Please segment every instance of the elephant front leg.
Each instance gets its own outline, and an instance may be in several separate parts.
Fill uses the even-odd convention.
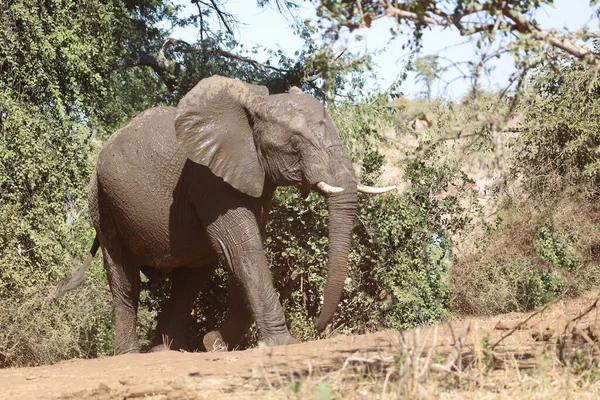
[[[260,339],[271,345],[279,345],[297,343],[296,339],[291,336],[286,326],[285,319],[278,295],[273,285],[263,248],[260,230],[254,214],[250,210],[243,208],[234,208],[221,214],[206,227],[215,250],[219,253],[233,275],[232,277],[241,287],[253,317],[257,325]]]

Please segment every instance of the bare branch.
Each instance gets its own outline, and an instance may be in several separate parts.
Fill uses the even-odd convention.
[[[165,53],[170,46],[175,53],[186,53],[199,52],[218,56],[242,62],[251,65],[264,73],[269,70],[281,73],[288,73],[288,70],[259,62],[253,59],[211,46],[195,45],[191,45],[186,42],[171,38],[167,38],[158,52],[150,53],[141,52],[125,66],[149,66],[161,77],[171,92],[175,91],[176,81],[186,70],[184,65],[168,58]]]
[[[231,24],[236,24],[237,22],[236,18],[231,14],[221,9],[215,0],[209,0],[210,4],[207,3],[201,0],[191,0],[191,3],[197,5],[201,18],[202,16],[199,4],[201,4],[215,11],[219,20],[223,25],[229,34],[233,36],[234,35],[233,30],[231,27]]]

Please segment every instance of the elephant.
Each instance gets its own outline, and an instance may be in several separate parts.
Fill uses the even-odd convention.
[[[115,354],[140,352],[136,326],[141,272],[171,271],[172,289],[168,303],[159,314],[154,345],[161,348],[162,337],[168,336],[172,348],[186,348],[185,333],[195,297],[221,260],[229,275],[229,313],[222,327],[204,337],[205,346],[211,350],[220,340],[230,349],[235,347],[252,323],[256,323],[260,340],[270,345],[284,345],[298,342],[288,330],[281,304],[273,284],[263,248],[263,238],[271,200],[278,186],[293,186],[305,192],[313,190],[326,196],[329,218],[327,274],[323,305],[314,327],[321,333],[331,320],[342,296],[358,192],[375,194],[395,189],[367,187],[358,182],[350,159],[344,150],[338,129],[322,103],[315,98],[298,90],[270,95],[267,88],[220,76],[202,79],[175,107],[157,107],[144,111],[111,136],[100,151],[89,185],[89,208],[96,237],[87,261],[74,277],[65,281],[64,287],[72,288],[82,281],[85,270],[97,249],[101,249],[113,302],[115,326]]]

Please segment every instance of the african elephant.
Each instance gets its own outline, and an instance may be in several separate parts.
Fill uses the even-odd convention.
[[[294,186],[304,191],[315,190],[326,196],[329,214],[328,274],[321,313],[316,323],[317,330],[322,331],[332,318],[342,294],[346,274],[352,227],[355,219],[357,191],[379,194],[383,190],[358,184],[351,161],[344,151],[337,128],[321,103],[311,96],[297,91],[270,96],[266,88],[219,76],[201,80],[175,107],[152,108],[135,117],[129,124],[111,136],[100,152],[89,187],[89,208],[97,236],[93,248],[101,247],[113,301],[115,324],[115,354],[139,352],[136,324],[141,269],[171,270],[173,283],[169,302],[159,316],[155,344],[166,334],[175,348],[185,347],[184,331],[197,293],[221,260],[227,268],[230,278],[230,314],[219,330],[205,336],[209,348],[216,339],[222,339],[231,349],[255,320],[261,340],[275,346],[296,342],[287,329],[285,318],[267,266],[261,235],[264,230],[273,193],[278,186]]]

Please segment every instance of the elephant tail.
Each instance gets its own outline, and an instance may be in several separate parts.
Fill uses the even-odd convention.
[[[84,282],[85,278],[85,273],[87,269],[91,263],[99,248],[100,244],[97,235],[94,240],[88,256],[82,266],[78,268],[72,276],[68,276],[62,279],[57,286],[52,297],[55,300],[57,300],[64,296],[67,292],[71,291],[77,288]]]

